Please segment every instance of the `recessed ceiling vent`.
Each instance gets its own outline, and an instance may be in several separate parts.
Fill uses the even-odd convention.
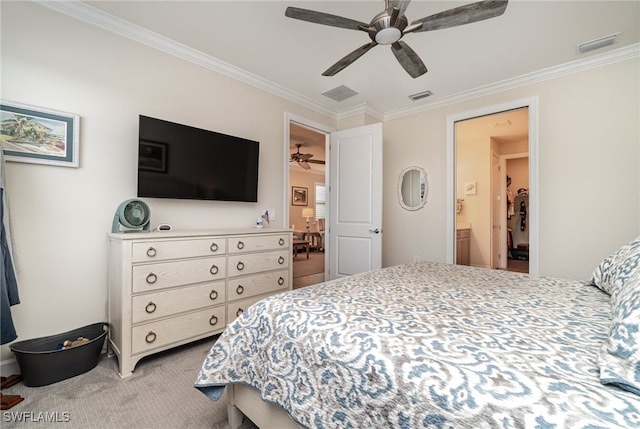
[[[357,92],[348,87],[344,85],[341,85],[337,87],[322,93],[325,96],[337,102],[340,102],[358,94]]]
[[[408,96],[412,101],[416,101],[430,96],[433,95],[432,91],[428,90],[425,91],[413,94]]]
[[[577,45],[577,51],[581,54],[598,49],[608,46],[612,45],[617,42],[617,38],[620,33],[616,33],[609,35],[605,36],[589,41],[582,43]]]

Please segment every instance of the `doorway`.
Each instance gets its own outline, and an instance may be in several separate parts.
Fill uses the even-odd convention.
[[[329,130],[324,130],[306,120],[289,118],[287,122],[287,142],[288,164],[286,169],[287,183],[287,211],[288,227],[293,230],[293,289],[319,283],[325,281],[325,261],[326,247],[324,233],[327,214],[327,205],[325,188],[327,171],[326,147]]]
[[[527,272],[538,275],[538,253],[537,136],[537,97],[454,115],[447,118],[447,155],[449,168],[447,186],[447,262],[455,264],[466,249],[459,249],[459,245],[468,245],[468,264],[490,268],[510,269],[510,243],[515,246],[520,245],[514,253],[526,254]],[[527,195],[527,203],[525,223],[527,234],[526,240],[519,239],[518,243],[509,242],[506,169],[507,158],[525,157],[528,170],[525,184],[515,189],[516,194],[523,187]],[[514,217],[520,217],[519,207],[514,207]],[[516,121],[525,121],[520,126],[520,131],[516,131]],[[460,235],[468,238],[466,242],[459,239]],[[524,271],[520,262],[518,268],[513,270]]]

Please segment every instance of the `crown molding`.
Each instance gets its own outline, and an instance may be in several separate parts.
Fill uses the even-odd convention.
[[[384,113],[378,110],[370,104],[366,103],[363,103],[348,109],[336,112],[336,119],[340,120],[348,118],[357,115],[369,115],[380,121],[384,121]]]
[[[34,2],[48,8],[67,15],[92,25],[114,33],[182,59],[244,83],[333,118],[337,119],[338,112],[273,82],[185,45],[89,5],[79,0],[61,1],[33,0]]]
[[[640,57],[640,42],[631,45],[581,59],[547,68],[466,91],[460,92],[431,102],[425,105],[404,109],[399,109],[385,113],[384,120],[390,120],[412,115],[423,112],[440,108],[457,103],[486,96],[497,93],[545,81],[580,72],[607,65]]]
[[[461,92],[414,107],[398,109],[387,112],[382,112],[366,103],[344,110],[335,110],[316,102],[305,96],[197,50],[98,9],[79,0],[61,1],[33,0],[35,3],[151,47],[257,88],[337,120],[343,119],[356,115],[367,114],[379,120],[384,121],[400,118],[512,89],[607,65],[640,57],[640,43],[627,46],[537,71],[466,91]]]

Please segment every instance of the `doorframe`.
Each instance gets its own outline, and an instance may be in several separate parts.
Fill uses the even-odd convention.
[[[479,108],[450,115],[446,119],[446,163],[447,167],[446,190],[446,263],[455,264],[456,246],[456,197],[455,193],[456,185],[455,177],[456,173],[455,154],[455,122],[527,107],[528,109],[529,151],[529,210],[530,214],[529,257],[529,273],[533,275],[539,275],[539,167],[538,159],[539,113],[538,96],[531,97]]]
[[[330,190],[329,175],[330,162],[328,154],[329,150],[330,134],[336,131],[336,129],[328,125],[316,122],[304,117],[285,111],[284,114],[284,150],[285,156],[283,157],[284,167],[284,175],[283,204],[282,208],[283,218],[283,228],[289,228],[290,222],[289,209],[290,211],[290,169],[289,165],[290,153],[290,124],[295,123],[302,126],[316,130],[320,133],[325,135],[325,189],[328,195]],[[329,221],[330,211],[330,202],[328,197],[326,205],[327,211],[325,221],[325,267],[327,266],[326,262],[330,251],[328,244],[328,234],[327,225]]]

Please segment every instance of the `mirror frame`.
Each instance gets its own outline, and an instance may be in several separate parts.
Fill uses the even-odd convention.
[[[399,176],[397,189],[399,202],[402,208],[411,211],[415,211],[423,208],[427,201],[429,190],[427,175],[426,171],[422,168],[417,166],[412,166],[405,168],[401,171]],[[424,179],[425,186],[425,190],[424,195],[419,204],[415,206],[410,206],[405,203],[402,196],[402,186],[405,174],[411,171],[419,171],[420,177]]]

